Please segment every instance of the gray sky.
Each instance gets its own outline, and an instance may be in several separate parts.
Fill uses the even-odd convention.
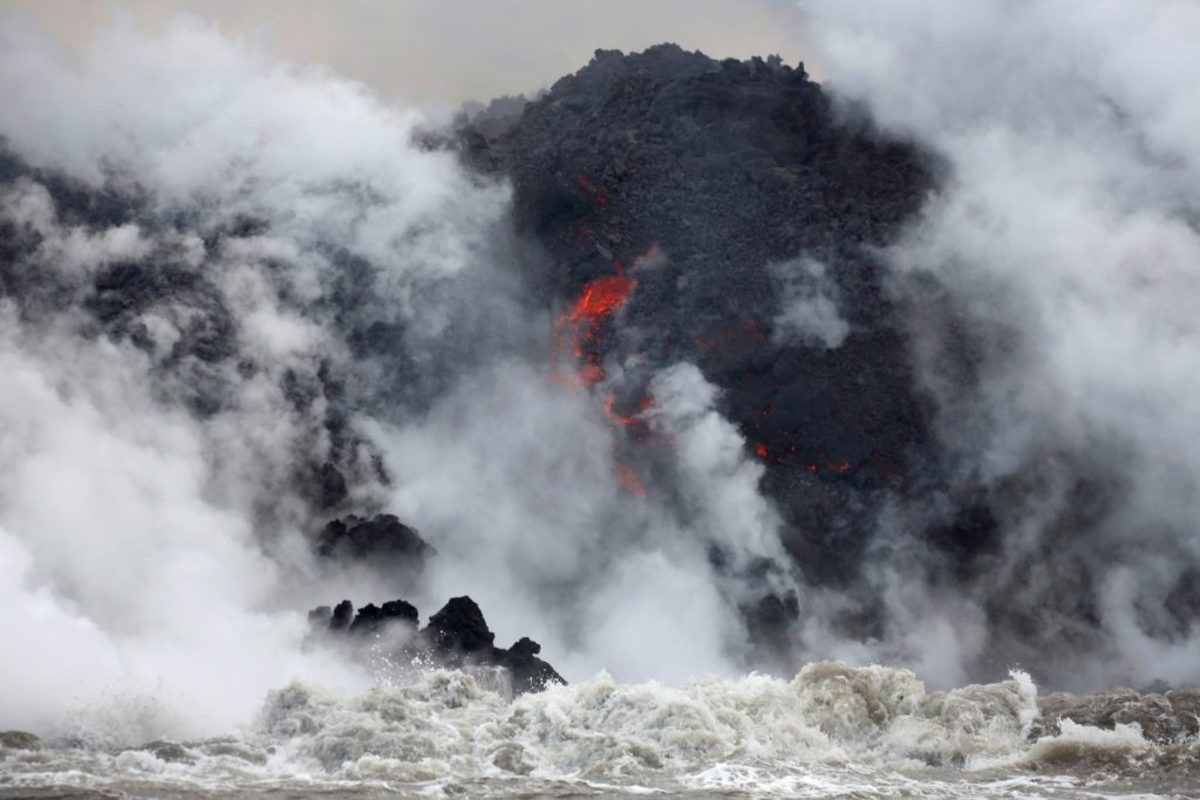
[[[428,106],[455,105],[464,99],[482,99],[539,88],[585,64],[596,47],[636,50],[666,40],[719,57],[778,53],[791,63],[802,60],[794,2],[785,0],[382,0],[114,0],[4,0],[4,9],[32,18],[71,48],[83,46],[91,33],[120,14],[151,30],[180,12],[212,20],[226,32],[262,41],[270,52],[301,62],[326,64],[341,75],[367,83],[384,96]]]

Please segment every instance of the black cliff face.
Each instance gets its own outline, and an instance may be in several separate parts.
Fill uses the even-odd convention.
[[[637,395],[639,377],[679,361],[695,362],[722,391],[722,412],[738,426],[768,471],[763,486],[786,516],[785,545],[810,582],[849,582],[872,530],[883,490],[905,492],[928,457],[930,409],[918,390],[902,320],[872,249],[887,244],[917,211],[933,181],[927,159],[910,144],[884,139],[850,111],[839,109],[805,71],[772,61],[717,61],[664,44],[635,55],[601,50],[587,67],[564,79],[502,126],[487,116],[463,137],[469,160],[512,177],[518,224],[550,252],[549,269],[529,282],[560,302],[570,302],[589,282],[622,270],[637,281],[597,359],[624,366],[622,393]],[[793,334],[781,322],[790,299],[818,294],[830,297],[845,325],[840,341]]]

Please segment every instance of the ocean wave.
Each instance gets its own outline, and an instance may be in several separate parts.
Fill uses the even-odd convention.
[[[461,671],[431,670],[402,685],[383,685],[349,696],[297,681],[268,694],[257,720],[236,735],[185,742],[156,741],[123,750],[88,747],[79,738],[40,749],[4,749],[0,793],[13,787],[66,786],[91,791],[168,786],[244,793],[302,786],[339,796],[381,788],[425,794],[596,793],[720,792],[801,796],[841,793],[868,797],[909,786],[911,796],[1010,796],[1017,784],[1062,797],[1092,787],[1142,786],[1148,780],[1171,797],[1176,786],[1200,785],[1200,751],[1194,730],[1158,740],[1147,738],[1139,722],[1117,722],[1106,728],[1043,712],[1033,680],[1019,671],[1003,682],[932,692],[909,670],[822,662],[806,665],[791,681],[755,674],[736,679],[700,678],[678,687],[652,683],[625,684],[602,672],[590,680],[510,700],[484,677]],[[1097,695],[1080,702],[1103,703]]]

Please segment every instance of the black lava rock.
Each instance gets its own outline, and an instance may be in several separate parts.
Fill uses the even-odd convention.
[[[540,691],[554,685],[565,685],[565,680],[546,662],[536,657],[541,652],[541,646],[527,637],[522,637],[506,651],[496,651],[504,655],[497,656],[501,664],[509,669],[515,694]]]
[[[350,515],[344,518],[332,520],[323,528],[316,542],[317,553],[320,557],[351,562],[368,562],[377,565],[382,570],[414,574],[422,568],[426,559],[436,552],[423,540],[416,530],[402,523],[395,515],[380,514],[370,519]]]
[[[453,598],[440,610],[431,617],[424,633],[435,650],[444,655],[466,655],[491,650],[495,635],[489,629],[481,611],[476,603],[468,596]]]
[[[379,630],[385,625],[391,622],[405,622],[415,630],[418,620],[418,611],[415,607],[403,600],[395,600],[384,603],[381,608],[371,604],[361,607],[349,628],[350,633],[368,633]]]
[[[469,596],[455,597],[430,618],[426,628],[417,631],[419,613],[415,607],[403,600],[388,601],[378,607],[371,603],[363,607],[354,615],[352,602],[344,599],[331,613],[327,605],[309,612],[309,621],[319,635],[335,637],[339,641],[363,645],[379,641],[378,637],[392,626],[399,625],[409,634],[389,643],[397,649],[393,657],[414,663],[439,665],[447,668],[500,667],[508,671],[514,695],[531,692],[567,683],[551,665],[537,657],[541,650],[541,645],[525,636],[508,649],[494,647],[494,638],[478,605]]]

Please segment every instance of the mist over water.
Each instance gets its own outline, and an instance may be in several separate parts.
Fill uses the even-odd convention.
[[[850,638],[835,621],[848,605],[839,590],[807,586],[781,547],[779,511],[759,487],[765,469],[720,406],[718,389],[694,363],[669,364],[646,378],[654,403],[636,414],[659,446],[647,496],[629,492],[604,391],[638,365],[620,365],[595,389],[556,381],[554,315],[527,283],[544,251],[514,233],[512,187],[471,171],[438,142],[437,125],[323,69],[280,62],[196,19],[181,18],[153,37],[117,23],[75,55],[0,17],[0,247],[15,266],[0,279],[0,725],[85,747],[11,762],[29,786],[74,769],[87,789],[119,788],[124,773],[158,786],[285,785],[295,775],[429,787],[532,776],[544,791],[616,785],[687,791],[815,792],[848,785],[844,764],[866,765],[861,791],[891,792],[898,769],[949,795],[961,767],[998,782],[1007,771],[1109,772],[1135,784],[1149,763],[1186,785],[1196,766],[1195,738],[1167,746],[1122,717],[1114,731],[1070,723],[1038,731],[1038,689],[1018,665],[1036,662],[1038,681],[1072,689],[1200,683],[1200,638],[1193,586],[1200,577],[1200,459],[1188,445],[1200,431],[1200,332],[1192,308],[1200,277],[1200,102],[1186,76],[1200,74],[1200,9],[1192,2],[1022,4],[920,0],[863,7],[812,0],[801,5],[815,57],[837,101],[930,152],[941,174],[919,218],[883,253],[891,294],[907,307],[921,384],[933,399],[953,478],[913,507],[885,503],[861,570],[885,610],[887,625],[872,639]],[[573,685],[510,701],[479,675],[370,667],[307,643],[306,609],[346,597],[359,605],[404,596],[428,615],[449,597],[469,593],[483,608],[500,645],[528,633]],[[420,577],[405,581],[318,562],[310,539],[331,516],[303,494],[306,464],[332,460],[346,473],[354,508],[398,514],[438,550]],[[962,583],[937,580],[914,530],[967,490],[1003,509],[988,566]],[[773,266],[786,300],[777,335],[837,349],[850,332],[825,264],[808,258]],[[743,609],[766,589],[799,598],[791,656],[814,663],[796,677],[753,675]],[[94,290],[126,269],[149,270],[180,293],[118,303]],[[179,762],[127,748],[163,737],[188,742]],[[1025,628],[996,624],[996,606],[1015,609]]]
[[[1021,611],[1038,635],[996,648],[1012,662],[1038,659],[1038,648],[1055,648],[1056,663],[1045,677],[1083,687],[1125,682],[1195,683],[1200,643],[1193,616],[1178,605],[1196,583],[1199,462],[1187,446],[1200,424],[1195,382],[1200,341],[1192,308],[1200,276],[1200,198],[1195,187],[1200,155],[1194,134],[1200,103],[1187,78],[1200,70],[1200,9],[1194,2],[1080,3],[1057,0],[1043,3],[886,3],[873,9],[823,2],[804,3],[818,59],[830,72],[829,88],[837,97],[866,103],[883,128],[920,141],[944,159],[943,183],[903,241],[889,250],[898,294],[926,298],[931,275],[962,323],[913,320],[925,382],[939,403],[940,437],[958,455],[963,482],[981,488],[1003,505],[1001,552],[987,574],[951,603],[984,617],[989,597]],[[986,643],[968,632],[955,634],[966,661]],[[964,350],[972,377],[962,380]]]

